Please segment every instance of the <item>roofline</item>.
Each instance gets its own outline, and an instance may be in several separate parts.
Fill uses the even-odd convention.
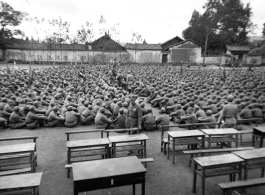
[[[201,45],[190,39],[185,40],[183,41],[170,46],[171,47],[168,47],[162,50],[166,50],[172,47],[183,44],[184,43],[190,41],[199,46],[202,47]]]
[[[162,45],[163,45],[172,40],[176,38],[178,38],[182,40],[183,42],[184,40],[178,36],[175,37],[166,41],[161,44]]]

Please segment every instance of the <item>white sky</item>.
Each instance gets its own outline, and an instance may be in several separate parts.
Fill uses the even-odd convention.
[[[119,23],[119,28],[120,34],[119,38],[121,42],[130,42],[132,38],[131,35],[132,31],[137,32],[143,36],[147,43],[162,43],[176,36],[182,37],[182,31],[187,27],[194,9],[202,13],[202,7],[207,0],[2,0],[8,3],[16,9],[27,12],[33,17],[45,18],[47,19],[56,18],[60,16],[71,24],[71,29],[74,33],[86,21],[92,22],[97,25],[102,14],[109,26]],[[255,32],[257,36],[260,36],[262,31],[263,23],[265,23],[265,0],[240,0],[245,4],[249,1],[253,12],[252,23],[259,25]],[[25,24],[21,28],[29,38],[33,33],[32,26],[33,25]],[[96,38],[100,36],[97,34]]]

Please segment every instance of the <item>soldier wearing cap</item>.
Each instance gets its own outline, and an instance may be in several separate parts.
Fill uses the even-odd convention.
[[[239,118],[238,113],[238,109],[236,105],[234,104],[233,103],[234,98],[233,95],[228,95],[227,98],[228,104],[223,107],[223,109],[220,114],[218,121],[218,123],[221,123],[223,119],[224,121],[224,125],[223,123],[222,128],[231,128],[235,127]]]
[[[119,110],[119,115],[113,120],[112,124],[115,129],[125,129],[126,127],[127,116],[124,114],[124,110],[125,109],[121,108]],[[121,130],[120,132],[122,132]],[[124,130],[123,132],[125,132]]]
[[[92,124],[94,121],[96,115],[95,114],[92,110],[92,106],[87,104],[89,102],[85,102],[85,104],[84,104],[86,108],[82,113],[81,115],[81,119],[80,120],[81,124],[86,125]]]
[[[147,113],[144,117],[143,115],[143,129],[147,131],[152,131],[156,130],[156,124],[155,119],[157,118],[153,115],[152,110],[150,107],[148,110],[147,108]]]
[[[241,105],[241,112],[239,113],[239,117],[243,119],[247,119],[252,118],[252,113],[250,109],[248,108],[244,102],[242,102]],[[245,121],[247,122],[243,122],[243,124],[249,125],[252,123],[249,121]]]
[[[106,115],[105,114],[105,108],[100,108],[98,113],[97,111],[97,113],[95,119],[95,124],[97,129],[107,129],[110,125],[112,122],[112,120],[108,119]]]
[[[142,111],[139,105],[136,104],[137,95],[131,95],[129,96],[130,100],[130,104],[128,108],[128,127],[131,128],[137,128],[141,129],[142,121]],[[137,132],[132,132],[135,133]]]
[[[26,117],[26,121],[25,119],[27,129],[35,129],[39,126],[44,126],[45,124],[46,117],[44,115],[40,114],[36,114],[34,106],[30,106],[29,109],[29,111]]]
[[[74,111],[72,106],[67,106],[66,110],[67,108],[67,111],[65,113],[65,122],[64,124],[65,126],[70,128],[71,127],[75,127],[77,124],[80,117],[80,114]]]
[[[182,108],[180,104],[177,104],[176,107],[177,110],[176,110],[169,115],[171,118],[171,120],[178,124],[179,124],[181,120],[181,116],[184,116],[185,114],[185,112]]]
[[[211,110],[207,110],[206,113],[207,116],[205,117],[201,116],[203,117],[198,117],[198,121],[204,123],[216,123],[216,118],[212,115],[212,111]],[[205,128],[211,128],[209,129],[214,128],[215,128],[216,125],[205,125]]]
[[[190,107],[187,109],[187,114],[185,116],[181,116],[181,120],[184,121],[185,121],[186,125],[187,124],[197,123],[198,122],[196,114],[194,112],[194,108]]]
[[[159,129],[163,128],[163,126],[169,125],[170,121],[170,119],[168,115],[166,114],[166,110],[163,106],[161,109],[162,116],[161,114],[158,118],[156,118],[155,122],[157,126],[158,130]],[[162,130],[168,130],[168,127],[167,127]]]
[[[26,123],[25,120],[23,120],[19,113],[19,109],[20,110],[18,106],[16,106],[15,105],[14,110],[11,114],[9,118],[9,125],[10,129],[21,129],[25,127],[26,127]]]
[[[55,106],[54,106],[52,111],[49,114],[47,118],[47,123],[49,127],[51,127],[62,126],[64,122],[65,119],[63,117],[59,116],[58,112],[58,108]]]

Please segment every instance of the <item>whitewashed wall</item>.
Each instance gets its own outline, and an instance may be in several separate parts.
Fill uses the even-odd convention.
[[[143,63],[152,62],[157,63],[161,63],[162,59],[162,54],[160,50],[135,50],[137,51],[133,50],[127,49],[128,54],[129,52],[130,57],[130,61],[132,62]],[[135,62],[135,58],[136,56],[136,60]]]

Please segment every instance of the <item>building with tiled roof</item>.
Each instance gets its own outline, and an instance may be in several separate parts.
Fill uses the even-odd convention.
[[[161,51],[162,49],[160,44],[148,44],[144,39],[144,42],[142,43],[127,43],[125,46],[126,49],[130,56],[130,60],[137,63],[151,63],[149,62],[161,63]]]

